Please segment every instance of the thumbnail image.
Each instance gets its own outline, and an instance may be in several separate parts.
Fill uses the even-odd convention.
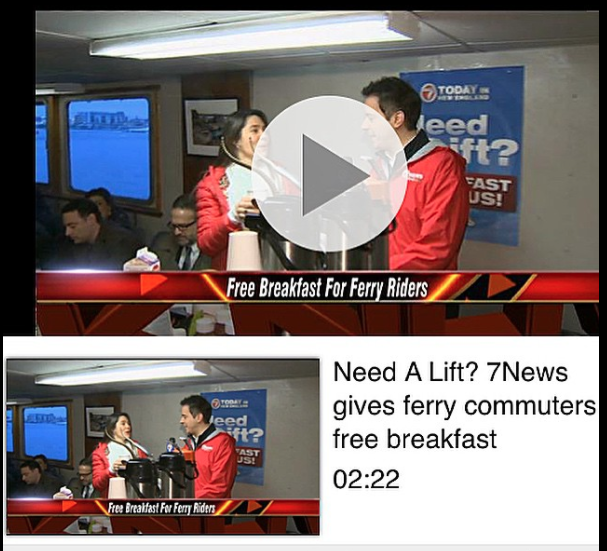
[[[9,358],[6,362],[6,400],[7,528],[8,534],[158,534],[162,533],[231,534],[319,534],[319,360],[306,358],[104,359]],[[45,524],[40,518],[53,519]]]

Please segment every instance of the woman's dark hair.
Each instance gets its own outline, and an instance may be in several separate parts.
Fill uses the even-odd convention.
[[[39,460],[37,459],[41,459],[47,467],[48,465],[48,459],[46,455],[42,454],[38,454],[33,457],[34,462]]]
[[[219,166],[227,166],[233,163],[234,159],[238,157],[236,149],[236,144],[240,138],[242,131],[250,117],[255,116],[259,117],[267,127],[268,123],[267,116],[262,111],[255,109],[242,109],[231,114],[227,117],[222,134],[220,151],[217,164]]]
[[[130,417],[127,413],[123,412],[119,412],[113,414],[109,416],[105,427],[104,434],[104,441],[107,442],[111,441],[115,441],[114,436],[114,431],[118,422],[120,417],[126,417],[129,423],[132,424]]]
[[[94,188],[86,192],[85,195],[86,198],[90,198],[94,196],[102,197],[107,204],[112,208],[115,206],[113,197],[109,191],[103,187]]]

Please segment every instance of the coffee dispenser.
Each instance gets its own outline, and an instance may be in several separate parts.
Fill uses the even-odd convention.
[[[395,228],[394,221],[372,240],[355,248],[347,249],[345,245],[343,250],[334,252],[324,252],[307,249],[290,241],[288,235],[281,235],[271,226],[262,213],[257,214],[248,214],[245,220],[246,227],[257,232],[260,238],[261,257],[263,270],[267,271],[300,270],[304,271],[327,270],[341,271],[350,270],[387,270],[389,266],[388,243],[389,235]],[[301,207],[299,198],[294,196],[276,196],[264,201],[264,208],[271,208],[274,213],[279,213],[287,219],[296,215]],[[318,216],[319,227],[327,226],[338,227],[345,235],[348,231],[347,224],[338,218],[326,219]]]
[[[160,497],[178,499],[188,497],[186,494],[186,460],[183,454],[179,453],[168,452],[160,455],[157,462],[157,466],[160,484]]]
[[[157,477],[156,468],[152,460],[145,458],[128,460],[124,469],[120,473],[126,480],[127,499],[137,499],[154,498],[158,497]]]
[[[288,236],[279,235],[268,222],[262,212],[258,214],[252,213],[246,215],[245,226],[259,234],[262,265],[263,270],[268,271],[295,270],[315,270],[320,268],[320,258],[319,253],[299,246],[290,241]],[[282,217],[281,227],[287,226],[287,221],[298,215],[300,207],[300,201],[298,197],[285,195],[272,197],[264,201],[264,209],[271,209],[277,216]]]

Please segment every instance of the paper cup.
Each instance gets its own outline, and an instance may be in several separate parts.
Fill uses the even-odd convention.
[[[229,233],[227,264],[226,270],[230,271],[258,271],[262,269],[261,258],[258,236],[257,232],[249,231],[240,231]]]
[[[214,318],[208,317],[204,317],[196,320],[196,335],[213,335],[215,328],[215,322]]]
[[[120,477],[114,477],[109,479],[108,499],[127,499],[126,486],[126,482],[124,478]]]

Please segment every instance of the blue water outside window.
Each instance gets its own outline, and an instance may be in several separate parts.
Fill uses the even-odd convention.
[[[36,182],[40,184],[49,184],[48,154],[47,133],[47,105],[43,103],[37,103],[35,113],[35,143],[36,165]]]
[[[10,453],[14,452],[13,421],[13,409],[6,409],[6,448],[7,446],[6,452]]]
[[[38,454],[44,454],[49,460],[68,461],[69,457],[68,434],[68,407],[64,405],[38,406],[26,407],[22,408],[23,418],[23,432],[24,452],[26,456],[34,456]]]
[[[70,182],[72,189],[84,192],[94,188],[105,187],[114,196],[144,201],[150,200],[152,195],[151,163],[150,104],[149,98],[127,98],[83,100],[73,100],[68,103],[68,130]]]

